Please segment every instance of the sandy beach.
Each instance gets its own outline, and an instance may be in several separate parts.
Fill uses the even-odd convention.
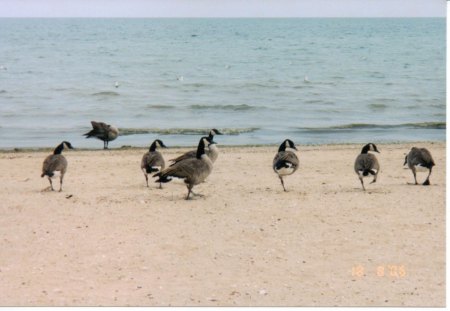
[[[49,186],[47,178],[40,178],[42,162],[51,151],[0,152],[1,201],[0,234],[0,306],[445,306],[445,143],[403,144],[378,144],[381,169],[377,183],[367,185],[364,193],[352,166],[363,145],[299,146],[300,170],[285,179],[286,193],[271,166],[277,146],[251,147],[219,147],[221,152],[207,181],[193,189],[204,196],[184,201],[187,190],[181,180],[165,184],[161,190],[152,180],[148,189],[139,166],[146,149],[78,150],[63,152],[69,163],[62,192],[44,190]],[[430,149],[436,163],[429,187],[408,185],[414,181],[411,171],[402,166],[405,154],[413,145]],[[161,151],[166,161],[184,152],[187,148],[169,148]],[[420,173],[418,179],[423,182],[427,173]]]

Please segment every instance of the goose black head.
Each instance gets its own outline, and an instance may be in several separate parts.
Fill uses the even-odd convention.
[[[157,139],[151,144],[149,151],[153,152],[154,150],[155,152],[156,148],[167,148],[166,144],[165,146],[164,144],[161,140]]]
[[[406,155],[405,158],[403,166],[407,164],[408,155]]]
[[[196,156],[197,159],[200,159],[203,154],[205,154],[205,147],[211,143],[212,141],[213,140],[206,136],[205,136],[201,138],[198,145]]]
[[[291,148],[295,150],[298,150],[295,145],[293,141],[289,139],[286,139],[280,146],[278,150],[278,152],[283,151],[287,150],[285,149],[287,148]]]
[[[214,135],[223,135],[220,131],[214,128],[215,129],[211,129],[211,131],[209,133],[209,138],[211,138],[212,139]]]
[[[64,148],[70,149],[74,149],[74,148],[71,144],[70,142],[64,141],[56,147],[54,151],[54,154],[61,154]]]
[[[361,153],[364,154],[368,153],[368,151],[373,151],[379,153],[380,153],[377,148],[375,144],[371,143],[369,143],[365,145],[362,149]]]

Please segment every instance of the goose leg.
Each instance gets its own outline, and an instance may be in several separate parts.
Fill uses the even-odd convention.
[[[191,192],[192,188],[193,187],[188,186],[187,189],[188,187],[188,193],[186,197],[186,200],[189,200],[189,196]]]
[[[423,184],[424,185],[430,185],[429,177],[430,177],[432,170],[431,168],[429,171],[428,177],[427,175],[427,178]]]
[[[419,185],[418,184],[416,176],[416,171],[414,167],[412,170],[414,176],[415,184],[415,185]]]
[[[62,190],[63,179],[64,175],[62,174],[61,173],[60,180],[60,187],[59,192],[63,191]]]
[[[108,142],[106,141],[104,141],[104,149],[108,149]]]
[[[281,176],[279,176],[281,183],[285,192],[286,192],[285,185],[284,187],[284,182]]]
[[[50,183],[51,191],[54,191],[53,184],[52,186],[52,181],[50,177],[48,177],[48,179]]]
[[[149,187],[148,182],[148,178],[147,174],[144,173],[145,179],[146,179],[146,183],[147,187]]]
[[[364,191],[366,190],[364,184],[363,180],[361,177],[360,180],[362,187]]]
[[[159,190],[160,189],[162,189],[162,182],[160,182]]]

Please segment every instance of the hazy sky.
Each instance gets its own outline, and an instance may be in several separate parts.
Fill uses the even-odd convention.
[[[0,0],[0,17],[413,17],[446,16],[446,0]]]

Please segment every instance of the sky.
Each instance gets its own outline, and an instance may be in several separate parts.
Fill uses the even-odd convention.
[[[0,17],[437,17],[446,17],[446,0],[0,0]]]

